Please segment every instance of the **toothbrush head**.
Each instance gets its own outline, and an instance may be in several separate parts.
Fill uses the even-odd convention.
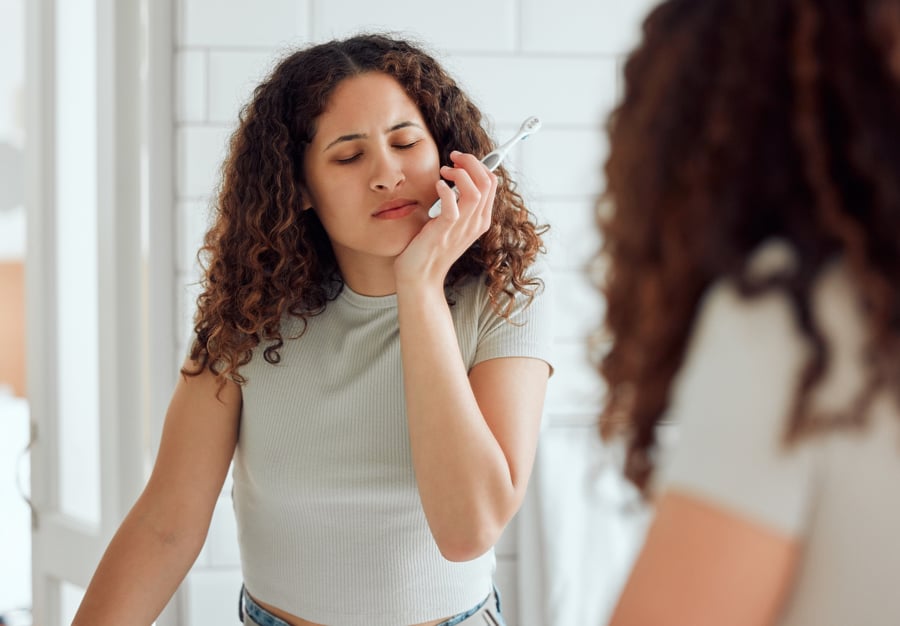
[[[535,133],[540,129],[542,124],[540,118],[533,116],[526,119],[522,124],[520,128],[520,132],[531,134]]]

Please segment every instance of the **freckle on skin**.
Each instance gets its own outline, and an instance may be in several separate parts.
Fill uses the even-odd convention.
[[[158,537],[161,543],[166,546],[172,546],[178,543],[178,539],[177,535],[173,532],[169,531],[168,532],[164,531],[154,530],[154,534]]]
[[[146,518],[141,518],[141,523],[150,526],[150,531],[160,542],[163,546],[170,547],[178,544],[179,540],[178,534],[170,530],[165,530],[154,527],[150,524]]]

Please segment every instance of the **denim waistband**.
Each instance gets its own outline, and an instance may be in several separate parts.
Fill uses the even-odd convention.
[[[260,626],[291,626],[256,603],[242,584],[238,608],[239,620],[243,623],[245,613]],[[453,616],[442,622],[436,626],[457,626],[478,613],[487,605],[488,601],[493,600],[495,604],[497,614],[501,614],[501,604],[499,591],[494,587],[491,593],[477,605],[468,610]]]
[[[245,586],[242,585],[239,603],[239,619],[243,625],[245,611],[252,620],[261,626],[289,626],[291,625],[274,615],[256,603],[246,590]]]

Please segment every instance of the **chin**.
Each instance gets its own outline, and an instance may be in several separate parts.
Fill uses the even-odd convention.
[[[393,237],[388,241],[383,240],[374,245],[358,248],[359,251],[364,253],[373,257],[394,258],[402,254],[409,244],[413,236],[403,238]]]
[[[411,228],[407,231],[403,233],[398,233],[384,241],[384,248],[392,251],[393,257],[401,254],[418,234],[421,231],[422,225],[417,224],[414,228]]]

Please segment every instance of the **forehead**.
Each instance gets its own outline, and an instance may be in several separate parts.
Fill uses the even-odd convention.
[[[323,112],[316,120],[316,136],[314,140],[326,139],[322,135],[331,132],[365,132],[373,125],[386,127],[401,121],[414,121],[422,123],[423,119],[420,110],[397,80],[386,74],[378,72],[370,72],[345,79],[337,85],[330,96]]]

